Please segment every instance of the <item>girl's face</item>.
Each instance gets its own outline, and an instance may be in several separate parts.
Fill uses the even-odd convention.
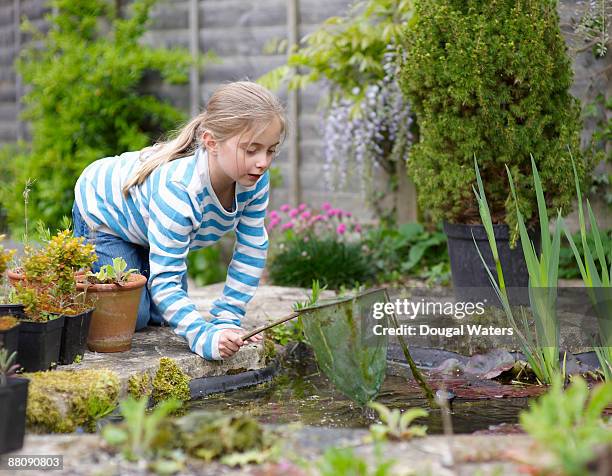
[[[216,144],[216,160],[220,168],[228,178],[246,187],[254,185],[263,173],[269,168],[279,146],[281,131],[281,124],[279,119],[275,118],[264,131],[254,137],[252,132],[234,136],[224,142]]]

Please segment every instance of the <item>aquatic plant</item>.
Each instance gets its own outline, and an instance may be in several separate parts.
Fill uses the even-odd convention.
[[[130,396],[120,403],[120,412],[123,418],[123,422],[118,424],[110,424],[103,427],[102,434],[107,443],[121,450],[123,456],[130,461],[136,461],[141,459],[156,460],[170,447],[175,437],[172,433],[168,416],[182,406],[182,402],[175,400],[167,400],[159,403],[151,412],[147,413],[148,398],[135,399]]]
[[[425,409],[419,408],[410,408],[402,413],[399,409],[390,409],[386,406],[380,403],[374,402],[369,402],[368,406],[376,411],[382,423],[370,425],[370,434],[374,440],[407,440],[414,437],[425,436],[427,431],[427,426],[421,425],[412,425],[413,421],[418,418],[427,417],[428,413]]]
[[[539,174],[533,157],[531,158],[534,186],[536,192],[541,238],[541,251],[539,259],[535,248],[529,237],[523,216],[518,204],[514,183],[510,169],[506,168],[512,194],[515,200],[518,224],[521,244],[529,276],[529,298],[531,310],[535,323],[535,328],[533,332],[524,309],[520,308],[521,322],[517,322],[510,304],[493,229],[493,223],[477,161],[474,156],[474,164],[478,190],[473,187],[478,203],[480,216],[487,235],[496,268],[497,280],[495,279],[474,239],[475,245],[493,287],[502,305],[504,312],[519,338],[522,349],[538,380],[543,383],[551,383],[555,375],[566,370],[559,367],[559,325],[556,312],[560,240],[563,221],[559,210],[552,239],[550,235],[548,214]]]
[[[228,415],[218,412],[198,411],[187,414],[174,422],[181,434],[181,447],[188,454],[194,457],[208,461],[219,459],[222,463],[234,465],[245,464],[249,462],[261,463],[273,453],[274,438],[253,418],[242,415]]]
[[[594,349],[598,358],[605,380],[612,383],[612,258],[610,248],[606,252],[596,219],[588,199],[586,199],[586,207],[589,219],[589,224],[593,241],[592,243],[587,239],[586,222],[583,207],[583,201],[577,172],[573,163],[578,210],[582,254],[579,250],[568,228],[564,227],[565,234],[575,257],[581,276],[597,315],[599,327],[599,341]]]
[[[383,460],[380,446],[375,446],[375,460],[374,467],[370,469],[367,461],[363,458],[356,455],[352,448],[330,448],[326,450],[324,454],[317,463],[317,467],[321,476],[336,476],[340,475],[363,476],[385,476],[393,474],[392,468],[395,464],[395,460]]]
[[[535,402],[531,403],[530,408],[520,414],[520,423],[526,432],[554,455],[557,468],[551,468],[557,475],[560,469],[563,474],[570,476],[581,476],[585,474],[594,474],[587,471],[586,466],[599,446],[604,448],[612,443],[612,433],[603,414],[604,409],[612,403],[612,383],[608,382],[597,385],[590,392],[585,380],[580,377],[573,378],[570,386],[564,390],[563,379],[560,375],[554,375],[549,391]]]

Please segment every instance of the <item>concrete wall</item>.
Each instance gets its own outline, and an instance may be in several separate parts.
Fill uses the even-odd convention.
[[[215,51],[221,58],[223,63],[210,65],[200,74],[198,106],[204,105],[214,88],[224,82],[248,78],[253,79],[284,62],[284,55],[264,53],[264,46],[269,40],[287,38],[287,0],[198,0],[199,46],[200,52]],[[299,171],[303,201],[316,204],[328,199],[338,206],[348,207],[367,216],[361,199],[355,190],[331,193],[325,190],[322,178],[321,121],[316,108],[325,90],[318,85],[300,93],[300,109],[298,123],[290,126],[299,129],[299,148],[301,159]],[[16,98],[19,87],[12,65],[19,43],[15,31],[16,8],[36,24],[41,25],[43,14],[47,11],[44,0],[0,0],[0,144],[14,141],[19,136]],[[190,46],[190,0],[161,0],[154,10],[152,27],[145,37],[148,43],[160,46]],[[578,53],[574,62],[576,80],[572,92],[584,102],[591,102],[599,92],[604,92],[609,96],[612,92],[611,70],[612,51],[603,60],[595,60],[590,51]],[[308,34],[328,16],[341,15],[347,11],[350,0],[298,0],[298,37]],[[564,33],[570,46],[579,47],[582,40],[572,35],[572,23],[577,20],[584,3],[576,0],[562,0],[559,9]],[[290,165],[286,146],[277,161],[285,178],[283,186],[274,191],[272,205],[276,206],[290,199]],[[191,110],[190,85],[179,86],[160,85],[159,92],[185,111]],[[585,141],[589,137],[594,125],[591,120],[584,134]],[[284,101],[288,97],[284,92],[279,95]],[[603,215],[609,214],[604,206]],[[21,35],[21,42],[28,41]]]

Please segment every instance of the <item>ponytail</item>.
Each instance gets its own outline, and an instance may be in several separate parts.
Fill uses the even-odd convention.
[[[122,189],[123,194],[126,199],[129,193],[129,189],[133,186],[141,185],[150,174],[160,165],[191,154],[196,149],[198,137],[202,131],[202,125],[205,119],[206,111],[197,116],[181,129],[177,137],[169,141],[158,143],[152,146],[144,148],[140,153],[140,160],[144,162],[133,177],[128,180]],[[143,154],[150,152],[145,159]]]

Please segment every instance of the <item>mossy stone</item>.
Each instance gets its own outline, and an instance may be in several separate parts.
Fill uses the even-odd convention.
[[[92,430],[97,420],[110,412],[117,406],[120,387],[119,379],[116,373],[109,370],[102,370],[52,371],[29,373],[23,375],[30,380],[28,395],[27,412],[27,422],[30,429],[36,432],[66,433],[75,431],[77,427],[83,427],[88,430]]]
[[[184,402],[190,399],[189,378],[172,359],[163,356],[160,360],[159,368],[153,380],[153,386],[152,397],[155,403],[173,398]]]

